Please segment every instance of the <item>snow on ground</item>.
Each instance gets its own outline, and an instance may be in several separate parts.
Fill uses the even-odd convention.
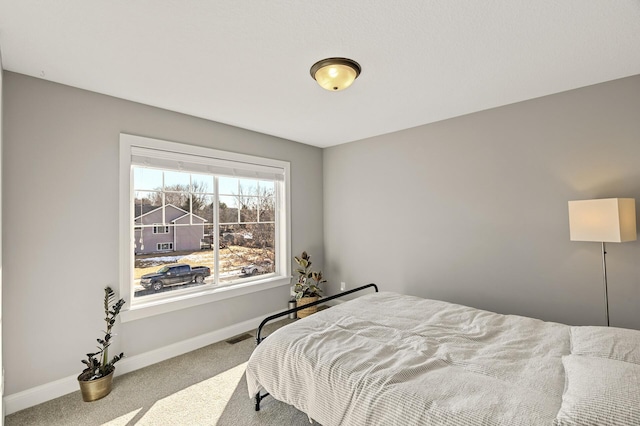
[[[161,266],[168,263],[176,263],[183,262],[187,261],[196,263],[200,262],[201,263],[211,262],[213,259],[213,253],[205,253],[199,254],[193,253],[195,254],[186,255],[164,256],[152,257],[138,260],[137,262],[141,264],[144,267]]]

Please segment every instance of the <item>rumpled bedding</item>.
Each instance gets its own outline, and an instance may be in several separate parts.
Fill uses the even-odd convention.
[[[466,426],[483,425],[552,425],[561,407],[565,381],[562,357],[570,354],[570,326],[513,315],[503,315],[464,306],[388,292],[381,292],[363,296],[322,311],[279,329],[267,338],[256,348],[249,361],[246,372],[249,393],[252,398],[258,391],[270,393],[273,397],[294,406],[322,425],[462,425]]]

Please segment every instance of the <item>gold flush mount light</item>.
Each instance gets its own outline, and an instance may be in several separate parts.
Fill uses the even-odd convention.
[[[361,68],[359,64],[351,59],[343,58],[328,58],[316,62],[310,69],[311,76],[315,79],[322,88],[331,91],[339,91],[348,88],[361,73]]]

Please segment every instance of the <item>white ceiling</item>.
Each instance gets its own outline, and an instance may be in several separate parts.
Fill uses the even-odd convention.
[[[355,0],[343,1],[245,0],[0,0],[0,45],[4,69],[322,147],[353,141],[507,104],[640,73],[640,0]],[[342,92],[325,92],[310,78],[309,69],[314,62],[335,55],[357,60],[364,70],[352,87]]]

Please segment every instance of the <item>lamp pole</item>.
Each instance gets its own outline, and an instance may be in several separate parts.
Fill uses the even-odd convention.
[[[609,314],[608,297],[607,273],[606,268],[606,253],[605,242],[602,242],[602,253],[603,275],[604,288],[605,302],[605,306],[607,326],[610,326]]]

